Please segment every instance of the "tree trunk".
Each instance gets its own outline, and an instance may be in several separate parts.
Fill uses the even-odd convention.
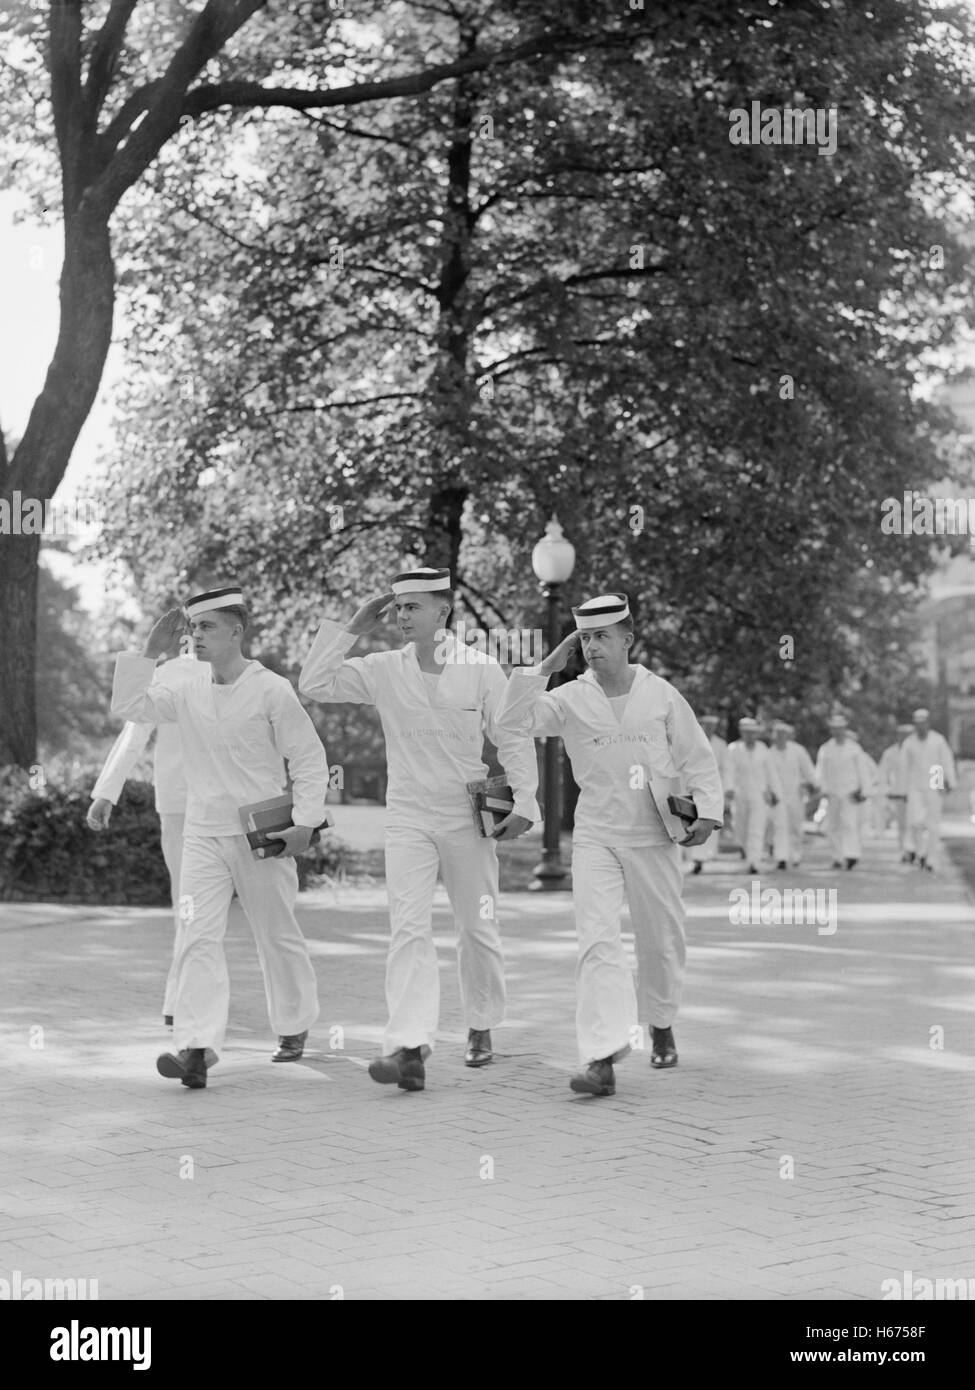
[[[45,508],[60,484],[79,435],[97,395],[111,339],[114,304],[114,270],[107,224],[93,215],[81,213],[68,220],[65,230],[65,255],[60,284],[60,332],[43,389],[34,404],[23,438],[0,481],[0,498],[10,505],[13,521],[34,498]],[[27,767],[36,761],[35,663],[36,655],[36,613],[40,536],[30,535],[0,535],[0,764],[11,763]],[[20,507],[13,505],[16,492],[21,494]]]
[[[441,480],[435,488],[430,500],[427,519],[424,529],[424,563],[436,567],[449,567],[456,583],[459,572],[459,556],[462,539],[462,514],[469,490],[466,484],[456,477]]]
[[[454,582],[458,583],[463,510],[469,491],[464,465],[470,445],[471,404],[474,388],[468,368],[471,330],[468,287],[471,264],[471,245],[475,223],[470,200],[472,133],[478,79],[471,74],[458,78],[453,92],[451,138],[447,153],[448,181],[444,214],[438,287],[437,362],[431,386],[436,456],[433,463],[437,480],[430,499],[424,533],[424,557],[427,564],[450,567]],[[461,25],[459,58],[466,57],[476,46],[477,32],[468,22]]]
[[[39,536],[3,535],[0,539],[0,767],[11,763],[26,768],[36,761],[36,705],[34,683],[36,648]]]

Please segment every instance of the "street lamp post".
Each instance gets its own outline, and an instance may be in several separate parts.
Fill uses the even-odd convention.
[[[554,736],[545,739],[543,785],[545,812],[543,834],[543,857],[534,870],[535,877],[529,886],[533,891],[549,891],[566,887],[567,870],[561,862],[560,843],[562,792],[560,740]],[[575,560],[575,549],[564,535],[558,519],[554,515],[546,527],[545,536],[535,545],[532,555],[532,566],[547,604],[547,655],[553,651],[560,641],[559,602],[561,587],[571,576]]]

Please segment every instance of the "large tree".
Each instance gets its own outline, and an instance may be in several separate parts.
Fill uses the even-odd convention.
[[[133,385],[112,473],[109,539],[156,599],[224,565],[253,584],[263,620],[277,639],[300,644],[320,603],[344,604],[405,550],[455,568],[469,612],[488,621],[536,623],[528,554],[550,510],[558,509],[579,550],[575,589],[629,588],[654,662],[704,700],[826,709],[831,700],[903,675],[908,634],[901,615],[932,552],[880,534],[880,501],[941,474],[940,422],[919,397],[929,347],[948,347],[971,294],[969,258],[958,237],[969,165],[971,35],[961,11],[934,27],[928,5],[883,3],[866,12],[846,4],[697,6],[690,27],[660,28],[655,43],[523,64],[502,89],[464,75],[409,106],[263,124],[241,165],[221,130],[191,164],[175,145],[144,195],[172,212],[164,227],[130,232]],[[728,115],[755,99],[769,107],[838,105],[839,148],[832,158],[808,148],[731,146]],[[459,18],[440,17],[436,32],[448,55],[472,40]],[[137,519],[150,498],[151,526]]]
[[[490,70],[493,82],[519,61],[588,43],[612,43],[619,29],[636,30],[646,21],[626,12],[603,23],[589,22],[588,4],[525,6],[523,23],[516,7],[506,27],[503,46],[490,50],[472,41],[460,57],[445,63],[418,62],[404,70],[395,45],[395,8],[392,33],[382,34],[318,0],[276,5],[263,0],[209,0],[192,8],[175,0],[94,0],[51,0],[45,8],[29,0],[15,0],[0,13],[0,90],[8,155],[7,180],[39,181],[30,163],[40,161],[42,204],[56,197],[64,230],[59,332],[47,376],[18,447],[10,458],[0,432],[0,499],[53,497],[99,388],[111,339],[116,288],[112,228],[117,209],[185,123],[242,110],[322,111],[414,97],[443,83]],[[0,535],[0,762],[32,763],[36,745],[34,690],[39,536]],[[56,195],[49,176],[56,170],[59,191]]]

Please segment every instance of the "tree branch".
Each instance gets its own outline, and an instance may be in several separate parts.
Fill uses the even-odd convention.
[[[112,0],[110,10],[102,27],[95,39],[89,63],[84,95],[87,125],[92,132],[96,129],[98,116],[111,85],[129,20],[139,0]]]
[[[111,119],[103,132],[97,137],[105,163],[114,154],[118,146],[128,133],[139,115],[150,108],[161,86],[161,79],[157,79],[142,86],[129,96]]]
[[[480,314],[495,313],[531,299],[551,288],[554,283],[568,290],[575,285],[608,279],[638,279],[669,272],[665,265],[655,265],[641,268],[622,267],[580,272],[568,276],[563,280],[555,280],[551,277],[539,279],[524,290],[493,302],[489,291],[480,297]]]
[[[82,172],[79,168],[78,144],[83,131],[83,119],[81,95],[81,44],[82,22],[81,0],[60,0],[51,4],[49,12],[49,56],[52,110],[61,166],[65,218],[73,213],[82,186]]]
[[[474,594],[480,603],[486,604],[501,620],[501,626],[507,626],[507,620],[502,610],[495,605],[493,601],[476,588],[469,580],[463,578],[458,581],[457,586],[465,596],[465,600],[474,612],[473,607],[466,598],[466,594]],[[478,620],[486,629],[486,625],[478,615]]]
[[[413,289],[417,289],[428,295],[433,296],[437,294],[437,288],[414,276],[404,272],[395,271],[389,267],[366,262],[352,263],[346,260],[342,262],[345,271],[362,272],[370,272],[405,284]],[[307,264],[312,267],[330,264],[329,258],[324,256],[308,258]]]
[[[508,66],[530,58],[555,55],[572,51],[584,45],[583,36],[562,32],[526,41],[512,48],[478,53],[448,63],[438,64],[417,73],[330,89],[269,88],[252,81],[238,80],[198,87],[188,93],[182,107],[182,114],[194,117],[225,106],[235,108],[280,107],[301,111],[359,104],[398,97],[421,95],[443,82],[467,74]]]
[[[389,392],[357,400],[345,400],[332,402],[310,403],[303,403],[271,409],[261,409],[260,414],[264,417],[271,417],[291,413],[312,413],[337,409],[362,407],[386,400],[407,398],[414,399],[423,396],[422,392],[409,391],[411,392]]]
[[[189,85],[255,12],[264,7],[266,0],[207,0],[204,10],[197,13],[170,61],[162,78],[133,94],[124,105],[135,117],[142,109],[148,113],[134,128],[130,123],[124,144],[111,155],[110,161],[88,193],[104,216],[108,216],[121,198],[155,159],[162,147],[178,128]],[[124,134],[113,120],[108,129],[121,139]]]
[[[317,117],[307,112],[301,112],[305,120],[312,126],[316,128],[324,127],[342,134],[394,145],[414,154],[416,148],[415,143],[389,135],[370,131],[354,125],[350,122],[331,121],[323,117]]]

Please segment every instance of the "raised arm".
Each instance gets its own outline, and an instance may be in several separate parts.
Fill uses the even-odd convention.
[[[176,722],[178,701],[174,691],[158,683],[150,690],[158,657],[178,646],[180,633],[184,626],[182,610],[175,608],[167,611],[153,624],[141,656],[130,653],[120,653],[117,658],[113,685],[112,712],[134,722],[151,725],[160,722]]]
[[[541,737],[562,736],[565,722],[564,710],[556,695],[545,693],[548,678],[565,667],[574,648],[578,645],[579,633],[573,632],[559,644],[543,662],[533,667],[519,667],[514,669],[494,713],[494,720],[497,730],[514,735]]]
[[[369,657],[346,659],[346,655],[360,637],[375,628],[395,596],[389,593],[371,600],[360,608],[345,626],[328,619],[323,621],[299,676],[299,690],[305,697],[324,703],[376,703],[376,679]]]

